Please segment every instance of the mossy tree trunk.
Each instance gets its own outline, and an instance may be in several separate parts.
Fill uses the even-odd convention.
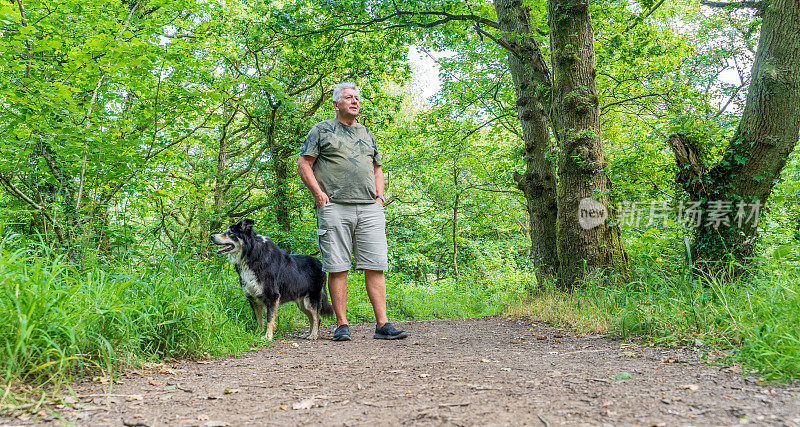
[[[736,131],[721,160],[708,170],[698,158],[694,146],[682,135],[672,135],[669,142],[675,153],[679,172],[678,179],[693,200],[701,200],[703,217],[692,244],[693,259],[698,270],[711,273],[721,266],[720,262],[735,261],[742,265],[752,256],[757,237],[758,216],[778,179],[790,153],[796,148],[800,131],[800,2],[796,0],[773,0],[759,3],[763,14],[759,43],[754,63],[745,107]],[[712,220],[714,214],[725,216],[726,220],[717,222]]]
[[[528,10],[522,6],[522,0],[495,0],[494,4],[503,38],[512,52],[507,58],[517,97],[516,110],[521,124],[524,147],[526,170],[524,174],[515,174],[514,178],[518,187],[525,195],[530,224],[531,257],[537,269],[537,280],[541,283],[552,282],[558,272],[557,238],[555,226],[557,215],[555,166],[549,158],[553,158],[550,148],[550,132],[546,110],[549,105],[550,83],[549,71],[542,57],[538,43],[532,37]]]
[[[611,269],[621,269],[625,262],[625,254],[618,227],[608,226],[609,201],[607,196],[612,184],[604,170],[606,162],[601,139],[599,105],[596,86],[596,68],[592,26],[588,0],[548,0],[552,74],[552,107],[551,120],[561,151],[558,163],[557,199],[558,203],[558,254],[561,270],[561,280],[565,287],[576,286],[589,275]],[[589,221],[578,221],[581,214],[586,214]]]

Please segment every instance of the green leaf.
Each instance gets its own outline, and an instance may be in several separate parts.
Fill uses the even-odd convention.
[[[626,379],[628,379],[632,378],[632,374],[624,371],[617,374],[610,378],[617,380]]]

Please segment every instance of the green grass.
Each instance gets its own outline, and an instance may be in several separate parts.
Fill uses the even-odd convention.
[[[122,366],[169,357],[195,357],[237,353],[258,339],[251,324],[249,309],[243,310],[241,294],[233,281],[212,264],[199,269],[196,262],[168,258],[133,266],[116,265],[110,268],[97,266],[79,271],[62,257],[46,251],[43,255],[33,255],[26,249],[11,250],[5,244],[0,246],[0,321],[4,325],[0,332],[0,366],[2,370],[4,390],[3,404],[12,396],[11,389],[22,384],[53,385],[66,381],[73,375],[108,374]]]

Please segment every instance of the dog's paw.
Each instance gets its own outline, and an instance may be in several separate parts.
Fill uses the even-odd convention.
[[[267,341],[269,342],[273,341],[273,337],[270,335],[265,335],[261,337],[262,342],[263,341]]]
[[[304,335],[303,338],[309,340],[316,340],[318,339],[318,335],[314,334],[315,335],[309,334],[308,335]]]

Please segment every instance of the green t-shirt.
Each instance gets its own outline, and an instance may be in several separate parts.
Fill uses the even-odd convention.
[[[363,125],[356,123],[352,126],[346,126],[334,118],[314,124],[301,147],[300,155],[317,157],[312,169],[320,187],[334,203],[374,203],[377,194],[373,164],[381,165],[379,153],[374,135]]]

